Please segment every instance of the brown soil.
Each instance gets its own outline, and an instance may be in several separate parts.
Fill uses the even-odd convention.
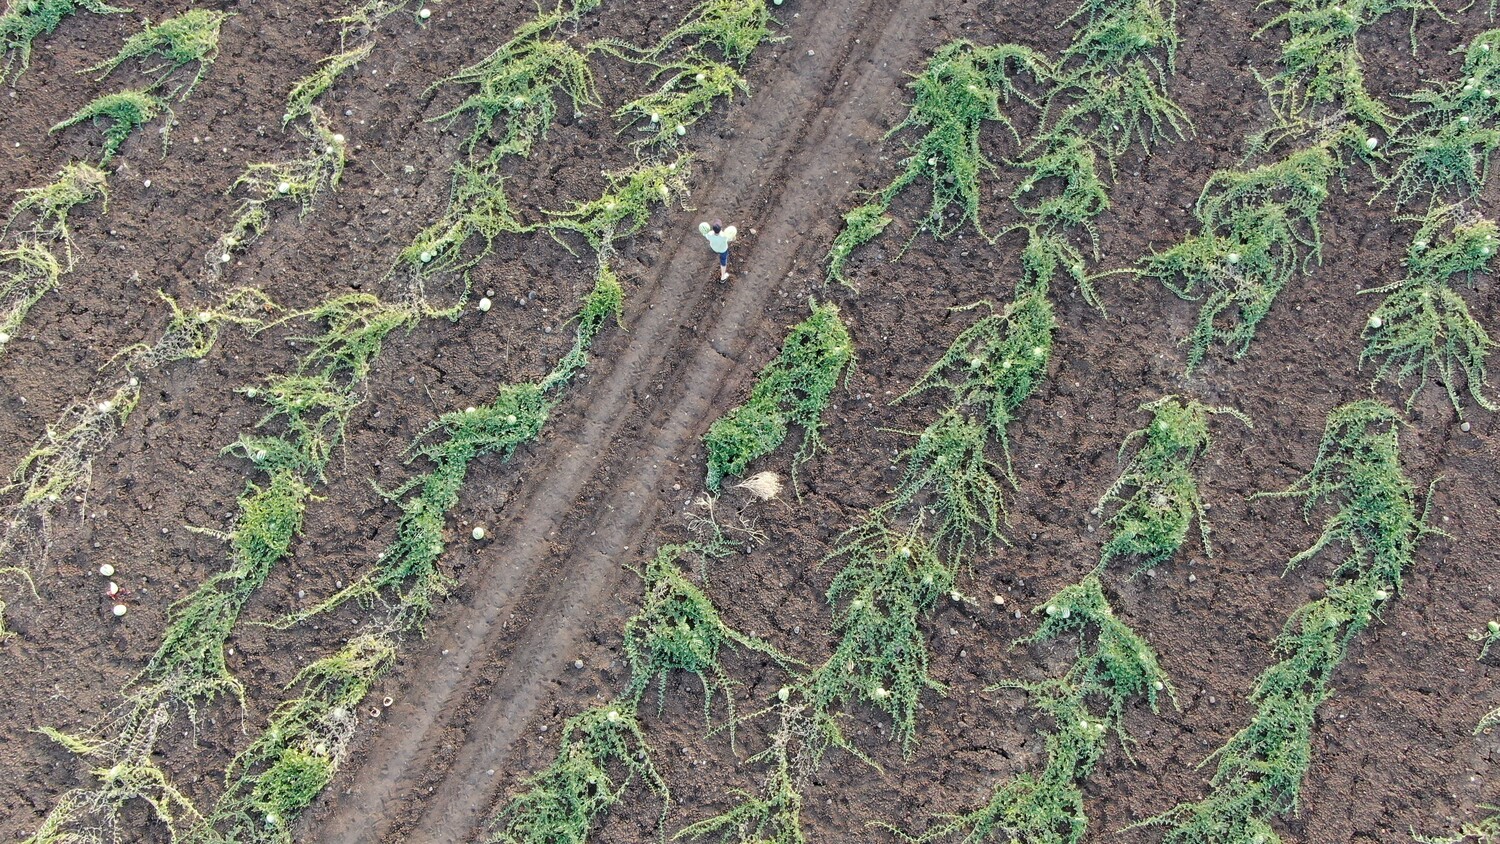
[[[811,662],[829,650],[826,551],[896,480],[890,456],[937,407],[927,400],[890,406],[971,317],[949,307],[1008,296],[1017,273],[1018,239],[920,238],[893,264],[908,232],[896,226],[853,263],[859,294],[822,286],[821,263],[842,211],[890,176],[900,147],[880,139],[905,111],[903,83],[935,47],[958,36],[1056,51],[1071,37],[1070,4],[983,0],[792,0],[776,10],[788,36],[751,62],[752,92],[697,132],[693,206],[662,214],[622,252],[627,330],[605,332],[590,370],[557,410],[543,439],[508,461],[478,460],[452,519],[447,569],[460,583],[376,694],[396,703],[362,725],[352,761],[306,819],[301,841],[470,841],[525,775],[547,764],[561,720],[624,685],[620,629],[639,599],[634,565],[682,533],[682,512],[703,484],[702,430],[742,398],[812,294],[837,301],[859,346],[859,366],[828,412],[827,452],[800,471],[801,498],[747,508],[770,542],[714,567],[708,587],[729,622]],[[1287,613],[1322,589],[1326,562],[1281,575],[1285,560],[1317,535],[1289,502],[1245,497],[1285,486],[1310,465],[1327,411],[1368,391],[1357,335],[1373,303],[1356,291],[1396,277],[1411,230],[1359,171],[1326,209],[1324,263],[1288,286],[1244,361],[1216,355],[1186,380],[1180,346],[1197,306],[1125,274],[1100,279],[1107,316],[1060,289],[1053,371],[1011,428],[1019,484],[1010,497],[1010,547],[978,562],[962,589],[983,601],[942,604],[925,625],[945,695],[927,694],[915,754],[905,759],[873,712],[853,711],[850,733],[881,769],[831,755],[807,793],[806,830],[812,842],[896,840],[872,820],[920,831],[934,816],[975,807],[997,781],[1039,764],[1041,723],[1015,695],[981,691],[1000,679],[1043,676],[1062,651],[1010,646],[1035,628],[1023,611],[1094,566],[1100,541],[1090,507],[1114,477],[1119,439],[1144,422],[1137,405],[1173,391],[1245,410],[1256,428],[1223,422],[1200,474],[1218,552],[1187,551],[1152,578],[1116,579],[1116,611],[1155,645],[1178,688],[1178,708],[1131,713],[1135,765],[1113,748],[1086,785],[1092,840],[1155,841],[1153,831],[1119,829],[1206,790],[1201,761],[1251,716],[1245,695]],[[229,335],[209,358],[156,374],[123,433],[96,463],[86,513],[58,524],[33,597],[4,593],[15,637],[0,647],[0,838],[23,839],[63,791],[86,781],[86,766],[33,729],[83,727],[104,715],[159,640],[168,605],[222,566],[222,548],[184,525],[221,526],[250,474],[219,450],[256,422],[256,407],[232,390],[286,366],[296,350],[284,337]],[[1479,715],[1499,705],[1496,661],[1478,662],[1466,634],[1494,616],[1500,512],[1496,417],[1477,411],[1464,433],[1438,387],[1421,394],[1401,439],[1408,474],[1420,484],[1441,476],[1432,506],[1448,536],[1427,539],[1402,597],[1354,644],[1320,717],[1300,812],[1280,823],[1288,842],[1375,844],[1443,830],[1498,800],[1495,737],[1469,735]],[[243,166],[298,148],[278,130],[282,91],[337,40],[320,22],[343,8],[330,0],[309,8],[274,2],[231,4],[218,65],[179,114],[167,158],[152,137],[126,144],[108,212],[78,215],[79,269],[36,307],[0,362],[0,453],[9,467],[68,403],[86,395],[112,350],[158,331],[165,313],[153,290],[201,300],[201,258],[235,204],[224,192]],[[590,281],[590,267],[542,235],[507,245],[475,275],[496,308],[422,326],[390,342],[301,544],[252,604],[247,618],[261,621],[316,600],[363,569],[390,537],[397,513],[369,487],[406,478],[400,450],[438,413],[488,400],[498,384],[538,376],[569,341],[564,320]],[[324,102],[358,151],[343,188],[302,221],[282,220],[229,274],[293,306],[357,288],[379,293],[394,253],[442,208],[459,137],[429,119],[452,103],[430,84],[486,54],[534,10],[457,0],[439,5],[426,30],[399,14],[383,24],[374,56]],[[1273,67],[1280,32],[1251,37],[1273,12],[1223,1],[1180,4],[1183,47],[1171,89],[1194,121],[1194,137],[1123,164],[1099,227],[1103,269],[1121,267],[1192,230],[1191,202],[1213,169],[1234,165],[1266,108],[1252,69]],[[0,186],[27,187],[95,148],[88,132],[46,130],[104,88],[74,72],[112,51],[133,21],[83,15],[44,40],[0,122]],[[228,757],[259,727],[301,665],[337,646],[363,615],[350,606],[285,634],[243,624],[230,664],[250,692],[243,719],[230,701],[210,707],[196,734],[182,721],[161,762],[194,799],[210,802]],[[697,680],[676,677],[645,719],[656,762],[674,791],[666,832],[724,809],[730,788],[756,788],[760,725],[706,735]],[[509,185],[530,210],[590,196],[630,155],[605,112],[564,120]],[[1451,78],[1460,59],[1450,53],[1488,25],[1480,9],[1421,24],[1414,58],[1401,19],[1371,29],[1364,40],[1371,88],[1393,104],[1420,79]],[[607,3],[588,30],[643,42],[664,32],[683,4]],[[741,712],[772,695],[785,676],[769,661],[735,652],[728,660]],[[595,841],[654,839],[661,806],[643,792],[604,822]],[[719,286],[695,225],[715,215],[740,225],[732,282]],[[95,569],[109,561],[132,596],[129,616],[111,619]],[[1487,278],[1470,298],[1482,323],[1500,327],[1500,298]],[[601,70],[607,104],[641,83],[626,67]],[[910,220],[925,208],[915,191],[896,210]],[[142,814],[140,841],[161,836]],[[757,468],[787,469],[783,452]],[[996,137],[993,160],[1015,152]]]

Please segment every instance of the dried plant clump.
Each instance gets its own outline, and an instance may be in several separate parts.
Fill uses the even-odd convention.
[[[37,831],[22,844],[116,844],[138,834],[140,820],[122,812],[122,807],[139,800],[150,806],[153,817],[174,841],[201,821],[201,817],[190,800],[174,786],[151,754],[159,733],[168,726],[171,717],[164,712],[144,727],[134,745],[117,747],[86,737],[72,736],[46,727],[38,731],[76,755],[109,765],[90,771],[100,784],[97,789],[74,789],[64,793]]]
[[[346,49],[351,41],[368,36],[381,21],[405,7],[410,0],[363,0],[347,12],[330,20],[340,26],[340,50]]]
[[[174,314],[157,343],[131,346],[116,355],[126,360],[129,377],[119,387],[94,394],[88,400],[70,405],[58,422],[50,425],[12,472],[9,482],[0,486],[0,496],[13,498],[3,506],[4,526],[0,533],[0,557],[39,541],[44,554],[50,536],[51,514],[58,508],[81,502],[88,490],[93,459],[115,437],[139,399],[140,387],[136,375],[173,361],[201,357],[214,345],[223,324],[258,325],[258,320],[249,313],[268,302],[260,292],[243,288],[232,293],[220,307],[187,315],[174,301],[164,295]]]
[[[801,829],[802,793],[826,743],[817,733],[817,726],[808,716],[807,703],[793,700],[793,687],[784,687],[776,693],[780,701],[770,709],[777,716],[777,725],[770,734],[768,747],[746,760],[753,764],[766,764],[769,768],[763,782],[761,797],[738,789],[732,792],[738,801],[722,814],[693,823],[676,834],[673,840],[715,837],[722,844],[807,844]]]
[[[185,310],[175,299],[158,291],[160,297],[170,307],[171,315],[160,337],[153,343],[140,343],[129,346],[116,353],[113,360],[121,361],[127,370],[133,373],[144,373],[176,361],[202,358],[212,349],[225,326],[237,326],[251,331],[264,324],[265,317],[279,309],[269,297],[256,288],[238,287],[228,292],[219,304],[194,311]]]
[[[762,471],[747,478],[743,481],[734,485],[735,489],[743,489],[762,501],[774,500],[784,488],[779,476],[774,471]]]
[[[13,470],[7,482],[0,485],[0,497],[11,499],[3,506],[4,529],[0,536],[0,558],[25,551],[33,544],[40,544],[43,557],[50,540],[53,512],[83,502],[91,481],[93,460],[129,416],[139,399],[139,388],[126,386],[94,401],[74,403],[64,411],[58,423],[50,425]]]

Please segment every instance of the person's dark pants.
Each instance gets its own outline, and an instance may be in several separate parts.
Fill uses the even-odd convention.
[[[727,248],[724,252],[719,253],[719,262],[721,267],[727,267],[727,263],[729,255]]]

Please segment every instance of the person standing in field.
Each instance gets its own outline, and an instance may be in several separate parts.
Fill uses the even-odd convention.
[[[707,240],[712,250],[718,254],[721,272],[720,281],[728,280],[728,272],[729,244],[736,239],[737,232],[736,227],[732,226],[725,227],[721,220],[715,219],[713,222],[700,222],[699,231]]]

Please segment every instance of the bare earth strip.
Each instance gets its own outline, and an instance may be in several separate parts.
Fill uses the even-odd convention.
[[[476,587],[472,604],[433,621],[433,637],[449,644],[447,657],[412,667],[406,685],[423,692],[396,706],[368,748],[352,784],[334,788],[308,822],[320,842],[460,842],[475,837],[498,787],[510,787],[510,778],[486,776],[488,769],[504,770],[521,729],[545,695],[546,682],[566,655],[576,650],[582,622],[605,600],[619,573],[619,551],[647,533],[663,465],[693,448],[722,386],[737,367],[753,368],[757,362],[735,359],[760,328],[757,317],[793,264],[792,244],[814,219],[834,218],[841,191],[829,192],[825,176],[857,157],[873,103],[900,89],[919,55],[933,0],[902,0],[891,9],[879,0],[844,0],[818,7],[788,28],[790,50],[799,55],[763,84],[732,123],[739,128],[716,173],[707,173],[694,199],[703,208],[761,208],[765,224],[734,260],[749,273],[715,294],[710,255],[690,225],[656,285],[635,294],[634,323],[618,358],[595,362],[604,373],[585,389],[591,394],[576,438],[556,443],[556,456],[540,456],[536,487],[495,539],[508,565],[496,565]],[[569,576],[549,586],[538,613],[518,632],[501,623],[527,588],[536,566],[559,547],[569,549]],[[656,405],[663,411],[640,429],[623,430],[640,387],[658,382],[672,385]],[[602,471],[628,480],[594,503],[588,518],[567,520],[587,482]],[[486,700],[468,723],[451,723],[478,683],[491,683]],[[437,751],[455,729],[465,737],[443,771]],[[512,643],[515,647],[499,678],[485,670]],[[703,301],[700,311],[685,318],[682,302]],[[685,323],[711,327],[697,334],[681,332]]]

